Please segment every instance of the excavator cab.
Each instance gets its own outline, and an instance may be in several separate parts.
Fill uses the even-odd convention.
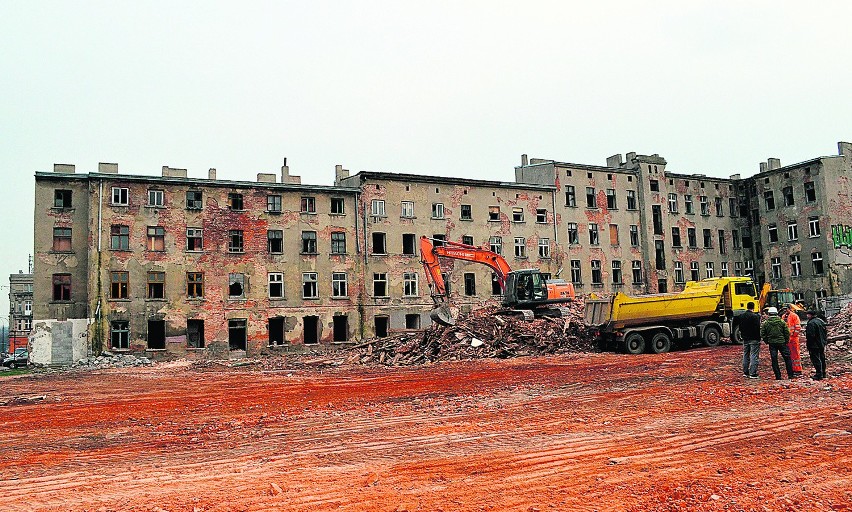
[[[548,295],[544,280],[537,269],[530,269],[526,270],[519,270],[510,272],[506,277],[503,301],[503,305],[507,307],[514,307],[519,305],[539,303],[547,299]]]

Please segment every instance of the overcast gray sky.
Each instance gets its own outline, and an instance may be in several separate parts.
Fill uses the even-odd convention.
[[[34,172],[52,170],[53,163],[74,163],[79,173],[96,170],[98,162],[117,162],[122,173],[159,175],[163,165],[188,169],[190,177],[206,177],[207,168],[217,167],[219,179],[254,179],[257,172],[277,172],[286,156],[292,172],[308,183],[331,184],[335,163],[356,171],[392,171],[511,181],[521,155],[603,166],[608,155],[632,151],[666,157],[670,171],[713,175],[752,174],[767,157],[779,157],[784,165],[837,152],[836,141],[852,139],[852,67],[850,63],[852,2],[599,1],[595,2],[492,1],[116,2],[51,2],[3,0],[0,4],[0,171],[3,177],[1,276],[25,268],[32,246]],[[1,315],[7,313],[7,288],[2,288]]]

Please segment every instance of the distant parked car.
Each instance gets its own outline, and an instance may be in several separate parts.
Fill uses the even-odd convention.
[[[29,354],[26,349],[16,349],[14,354],[3,359],[2,364],[5,367],[17,368],[20,367],[26,367],[28,363]]]

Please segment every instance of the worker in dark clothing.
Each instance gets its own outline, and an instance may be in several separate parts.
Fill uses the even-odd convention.
[[[762,326],[760,331],[761,337],[769,346],[773,372],[776,380],[782,379],[778,361],[778,353],[780,352],[784,360],[787,376],[791,380],[794,376],[790,351],[788,345],[790,337],[790,332],[786,323],[779,317],[777,308],[773,307],[769,307],[767,312],[769,316]]]
[[[743,376],[752,379],[758,379],[759,348],[760,344],[760,316],[754,312],[755,305],[752,301],[747,304],[747,311],[739,317],[739,326],[743,344]]]
[[[827,377],[826,370],[825,347],[827,344],[827,332],[825,322],[817,316],[815,311],[809,310],[807,313],[808,320],[806,326],[806,344],[815,373],[812,378],[815,380],[821,380]]]

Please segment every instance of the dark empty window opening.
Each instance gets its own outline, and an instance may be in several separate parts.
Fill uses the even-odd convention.
[[[166,335],[165,324],[165,320],[148,320],[148,349],[158,350],[165,349]]]
[[[272,317],[268,319],[268,324],[269,346],[279,346],[285,344],[284,328],[285,324],[284,317]]]
[[[228,323],[229,349],[232,350],[246,350],[247,332],[247,319],[230,319]]]
[[[389,316],[374,316],[375,329],[375,333],[376,337],[387,337],[389,329]]]
[[[500,279],[497,274],[491,273],[491,291],[492,295],[502,295],[502,288]]]
[[[447,238],[446,235],[442,234],[434,234],[433,237],[433,242],[435,247],[442,247],[445,245],[444,242]]]
[[[240,211],[244,209],[243,206],[243,195],[239,193],[228,193],[228,209]]]
[[[245,288],[245,275],[240,273],[233,273],[229,275],[229,283],[228,292],[229,298],[234,299],[244,298]]]
[[[267,233],[268,248],[268,252],[274,254],[278,254],[283,253],[283,230],[268,230]]]
[[[372,254],[387,254],[386,247],[386,234],[382,233],[374,232],[372,235]]]
[[[406,314],[405,319],[406,329],[420,329],[421,325],[421,319],[420,315],[415,313],[416,314]]]
[[[53,301],[71,301],[71,274],[53,274]]]
[[[403,254],[406,255],[415,255],[416,248],[415,235],[413,234],[402,234]]]
[[[187,191],[186,196],[186,209],[202,209],[202,191]]]
[[[461,205],[461,213],[460,218],[463,220],[472,220],[472,210],[471,205],[463,205],[465,204]]]
[[[303,319],[304,332],[303,337],[303,344],[317,344],[319,341],[319,316],[305,316]]]
[[[650,191],[655,192],[659,192],[659,184],[658,180],[650,180]]]
[[[54,195],[54,208],[70,208],[72,205],[72,190],[60,190],[56,189]]]
[[[475,296],[476,294],[475,277],[475,273],[464,273],[464,291],[466,296]]]
[[[330,213],[337,215],[341,215],[345,214],[345,204],[343,198],[331,198]]]
[[[333,342],[344,342],[349,341],[348,315],[335,315],[333,318]]]
[[[204,335],[204,321],[197,319],[187,319],[187,332],[186,330],[187,347],[192,348],[204,348],[205,344]]]

